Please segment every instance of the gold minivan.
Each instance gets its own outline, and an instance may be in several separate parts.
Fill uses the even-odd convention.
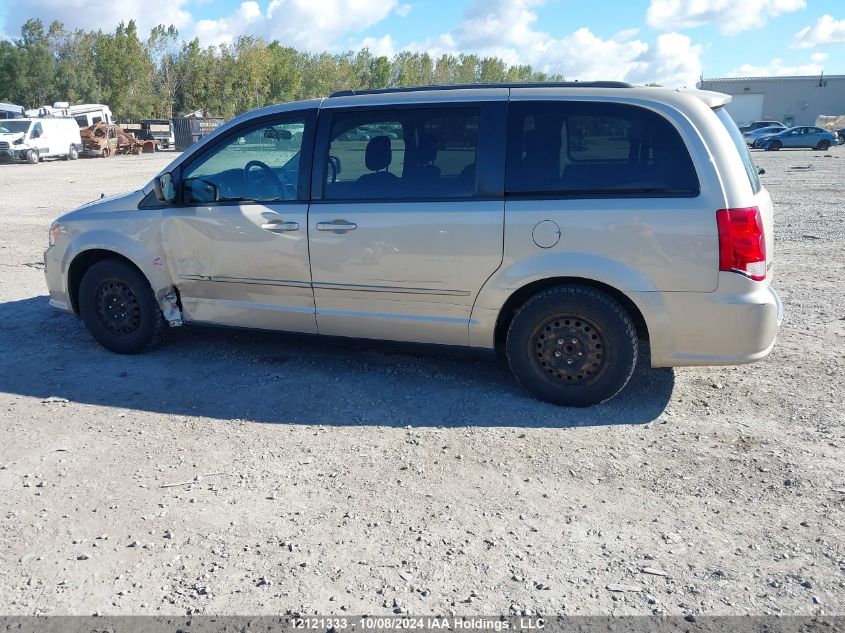
[[[271,106],[240,116],[203,138],[139,191],[90,203],[55,221],[45,259],[51,305],[80,315],[94,339],[116,353],[138,353],[160,342],[170,327],[205,324],[503,350],[517,380],[538,398],[565,405],[586,406],[611,398],[626,385],[636,365],[640,341],[647,343],[652,366],[717,365],[753,362],[771,351],[781,321],[782,305],[770,284],[772,267],[772,204],[740,134],[724,107],[731,97],[719,93],[635,87],[617,81],[406,88],[337,93],[325,99]]]

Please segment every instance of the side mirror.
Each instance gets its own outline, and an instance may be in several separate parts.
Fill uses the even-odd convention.
[[[155,195],[160,202],[167,203],[173,203],[176,199],[176,194],[172,176],[170,173],[162,173],[154,179],[154,183]]]

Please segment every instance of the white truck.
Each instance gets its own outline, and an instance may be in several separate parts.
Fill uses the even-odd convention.
[[[113,123],[112,113],[109,106],[101,104],[85,104],[71,105],[67,102],[57,102],[50,106],[43,106],[40,108],[26,111],[27,116],[34,117],[72,117],[76,121],[79,128],[85,128],[98,123]]]
[[[83,147],[81,140],[79,127],[74,119],[69,117],[47,117],[45,118],[29,118],[4,120],[0,121],[0,158],[10,160],[19,160],[34,164],[46,158],[56,157],[76,161]]]

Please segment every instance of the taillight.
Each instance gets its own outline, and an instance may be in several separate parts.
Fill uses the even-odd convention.
[[[717,222],[719,238],[719,270],[737,272],[757,281],[765,280],[766,274],[766,254],[764,230],[761,214],[756,206],[748,208],[722,209],[717,211]]]

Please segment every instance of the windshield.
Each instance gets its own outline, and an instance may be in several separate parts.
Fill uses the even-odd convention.
[[[0,123],[0,133],[26,133],[32,121],[27,120],[5,120]]]
[[[714,110],[717,116],[727,130],[742,160],[753,191],[755,193],[759,192],[761,187],[757,168],[753,160],[743,137],[736,124],[724,107]]]

